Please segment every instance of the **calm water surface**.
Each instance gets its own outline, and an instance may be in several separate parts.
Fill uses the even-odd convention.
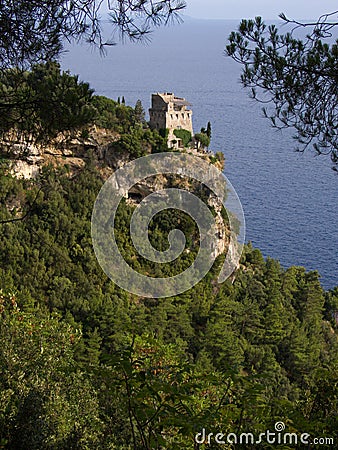
[[[337,201],[338,177],[330,168],[329,158],[315,156],[309,152],[297,154],[291,132],[280,132],[272,129],[262,115],[260,105],[249,99],[239,82],[240,67],[224,54],[226,38],[231,30],[236,28],[237,23],[232,21],[205,21],[189,20],[182,25],[158,30],[154,33],[152,43],[146,46],[133,44],[119,45],[109,49],[108,54],[103,58],[96,52],[84,47],[72,47],[63,59],[63,66],[90,83],[97,93],[116,99],[124,96],[127,104],[134,106],[137,99],[141,99],[145,109],[149,109],[151,93],[168,91],[187,98],[192,103],[194,128],[196,132],[210,120],[212,125],[212,150],[223,152],[226,158],[226,174],[240,197],[246,217],[247,238],[267,256],[279,259],[283,266],[301,265],[310,270],[318,270],[321,275],[322,284],[329,289],[338,284],[338,258]]]

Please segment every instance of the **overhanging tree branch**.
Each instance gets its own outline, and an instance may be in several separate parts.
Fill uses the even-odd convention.
[[[172,20],[180,20],[180,13],[186,6],[185,1],[180,0],[59,0],[5,0],[0,2],[0,68],[19,67],[27,68],[32,65],[57,58],[62,51],[64,41],[85,41],[102,49],[106,45],[114,44],[114,35],[119,34],[122,39],[130,39],[134,41],[143,40],[156,27],[167,24]],[[111,38],[105,40],[101,16],[105,8],[109,14]]]
[[[332,36],[332,31],[338,23],[332,19],[338,12],[334,12],[320,17],[316,23],[302,23],[288,19],[282,13],[280,17],[288,24],[296,25],[288,32],[281,35],[275,25],[267,26],[259,16],[253,20],[242,20],[237,32],[231,33],[226,51],[235,61],[243,65],[241,80],[242,84],[251,90],[251,95],[255,100],[273,105],[273,109],[264,108],[264,113],[270,120],[273,127],[280,128],[293,127],[296,131],[295,138],[302,146],[297,149],[304,151],[311,143],[318,154],[329,154],[336,168],[338,163],[338,141],[337,137],[338,119],[338,41],[327,40]],[[295,37],[295,31],[301,26],[310,28],[310,33],[303,40]]]

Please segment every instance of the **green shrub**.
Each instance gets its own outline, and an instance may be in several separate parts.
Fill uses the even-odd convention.
[[[210,145],[210,138],[206,135],[208,134],[202,133],[198,133],[194,135],[196,136],[195,137],[196,141],[200,143],[201,147],[206,148]]]
[[[135,124],[135,113],[132,107],[126,106],[115,101],[109,98],[102,96],[94,96],[92,100],[92,104],[96,109],[96,116],[94,122],[97,126],[115,131],[120,133],[129,131],[131,126]]]
[[[174,130],[174,134],[177,138],[181,139],[184,147],[188,146],[192,139],[192,136],[190,131],[183,129],[176,129]]]

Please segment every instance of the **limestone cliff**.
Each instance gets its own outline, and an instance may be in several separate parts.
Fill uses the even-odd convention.
[[[28,179],[37,177],[42,167],[46,165],[59,166],[68,166],[70,176],[82,169],[90,158],[96,164],[104,179],[108,178],[115,170],[127,163],[130,159],[127,153],[113,151],[112,144],[119,139],[119,134],[103,129],[95,128],[90,130],[89,137],[83,137],[80,132],[76,133],[63,134],[46,145],[39,145],[23,141],[8,140],[1,143],[0,150],[2,157],[9,161],[9,170],[17,177],[22,177]],[[132,203],[139,203],[147,194],[169,187],[182,187],[189,188],[184,180],[177,178],[173,184],[173,179],[167,176],[161,175],[149,178],[134,186],[130,191],[128,201]],[[217,233],[215,240],[215,258],[227,251],[230,239],[230,231],[224,224],[222,217],[222,203],[209,191],[208,196],[208,204],[214,210]],[[204,152],[193,149],[185,149],[184,151],[191,153],[216,165],[219,169],[223,170],[223,161],[218,159],[210,152]]]
[[[120,138],[117,134],[106,130],[93,128],[90,133],[89,137],[82,137],[80,132],[76,133],[65,133],[60,135],[55,139],[45,144],[38,144],[24,141],[8,139],[1,142],[0,149],[2,157],[8,159],[11,172],[17,177],[30,178],[35,178],[39,173],[42,167],[46,165],[59,166],[68,166],[69,170],[71,174],[83,168],[86,162],[90,158],[94,158],[98,164],[105,164],[109,167],[114,167],[121,162],[122,155],[117,156],[109,151],[111,144]]]

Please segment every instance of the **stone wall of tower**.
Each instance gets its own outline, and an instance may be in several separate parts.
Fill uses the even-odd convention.
[[[193,135],[192,118],[192,111],[188,109],[184,106],[179,109],[175,108],[171,108],[167,111],[166,116],[166,126],[169,130],[180,129],[184,129],[190,131]]]
[[[165,129],[166,127],[166,113],[168,106],[166,102],[164,100],[161,95],[157,94],[152,94],[152,105],[150,109],[149,108],[150,122],[150,126],[151,128],[160,129]]]
[[[192,110],[188,108],[188,104],[184,98],[176,97],[171,93],[164,93],[162,94],[158,93],[156,94],[152,94],[152,106],[149,110],[150,118],[150,127],[157,129],[169,129],[168,144],[171,148],[170,142],[177,140],[173,132],[176,129],[181,129],[188,130],[193,136],[192,115]]]

